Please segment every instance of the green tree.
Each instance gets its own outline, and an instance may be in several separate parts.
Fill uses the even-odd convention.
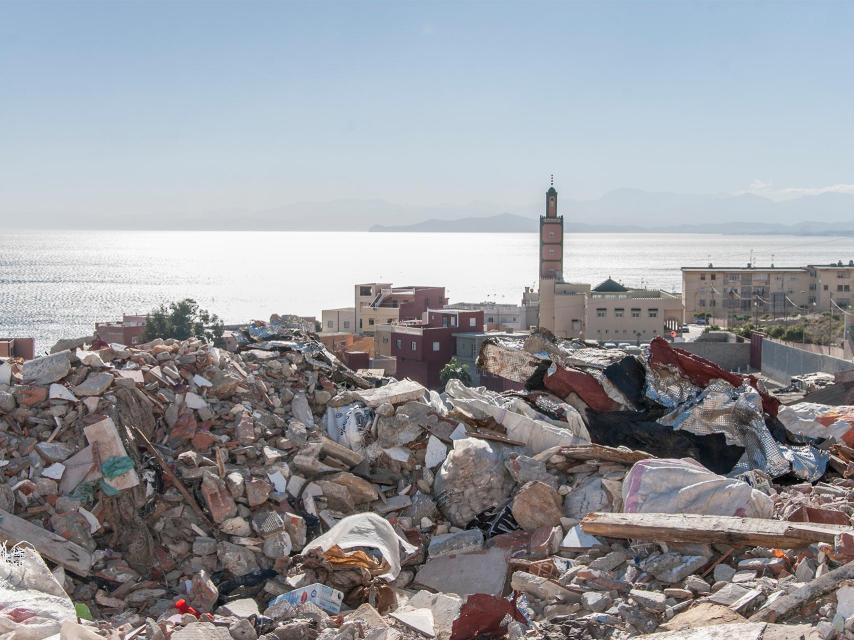
[[[785,327],[778,325],[774,325],[769,329],[768,334],[773,338],[778,338],[778,339],[782,338],[785,333]]]
[[[161,305],[150,312],[147,318],[145,328],[145,340],[151,340],[158,338],[172,338],[183,340],[193,337],[203,339],[214,344],[220,344],[224,330],[223,322],[217,316],[204,309],[200,308],[195,300],[188,298],[182,300]]]
[[[471,385],[471,377],[468,370],[468,366],[462,362],[455,356],[440,370],[440,378],[443,388],[447,385],[448,381],[452,379],[457,379],[467,386]]]

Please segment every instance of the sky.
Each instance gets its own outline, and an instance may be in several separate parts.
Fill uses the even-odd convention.
[[[541,2],[480,2],[348,1],[288,2],[4,0],[0,12],[0,220],[50,213],[73,217],[94,211],[118,216],[150,212],[209,215],[209,220],[292,203],[371,198],[414,206],[491,202],[507,208],[540,200],[550,172],[564,195],[590,200],[620,187],[684,193],[754,193],[776,199],[827,191],[854,193],[854,2]]]

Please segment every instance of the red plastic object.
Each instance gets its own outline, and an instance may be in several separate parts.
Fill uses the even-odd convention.
[[[200,618],[200,613],[192,607],[188,605],[185,599],[180,599],[175,602],[175,607],[180,613],[184,614],[188,613],[193,615],[197,618]]]

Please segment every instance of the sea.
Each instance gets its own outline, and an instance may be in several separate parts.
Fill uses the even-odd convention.
[[[0,337],[34,336],[38,353],[46,351],[57,339],[90,335],[96,321],[119,320],[123,314],[145,313],[163,302],[191,297],[230,324],[286,313],[319,317],[322,308],[353,306],[354,283],[380,281],[403,285],[444,285],[451,302],[492,302],[520,304],[524,286],[537,286],[538,234],[464,233],[275,232],[178,231],[14,231],[0,234]],[[708,265],[744,266],[751,260],[757,265],[795,266],[854,259],[854,237],[826,236],[663,234],[610,234],[578,233],[565,235],[564,277],[568,281],[596,284],[609,276],[630,286],[643,286],[677,292],[681,289],[680,267]]]

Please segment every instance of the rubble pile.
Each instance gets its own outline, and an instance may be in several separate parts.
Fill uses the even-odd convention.
[[[541,335],[486,341],[478,361],[482,370],[515,382],[519,390],[500,393],[451,380],[440,395],[410,380],[365,380],[342,365],[310,334],[276,317],[227,334],[220,348],[195,340],[158,340],[137,346],[75,344],[33,361],[0,363],[0,537],[9,547],[0,557],[2,602],[27,602],[26,606],[0,608],[0,629],[20,637],[258,640],[361,640],[511,638],[709,637],[709,625],[727,624],[727,634],[748,638],[854,637],[854,456],[847,429],[825,417],[847,412],[782,406],[755,378],[734,375],[656,339],[640,357]]]

